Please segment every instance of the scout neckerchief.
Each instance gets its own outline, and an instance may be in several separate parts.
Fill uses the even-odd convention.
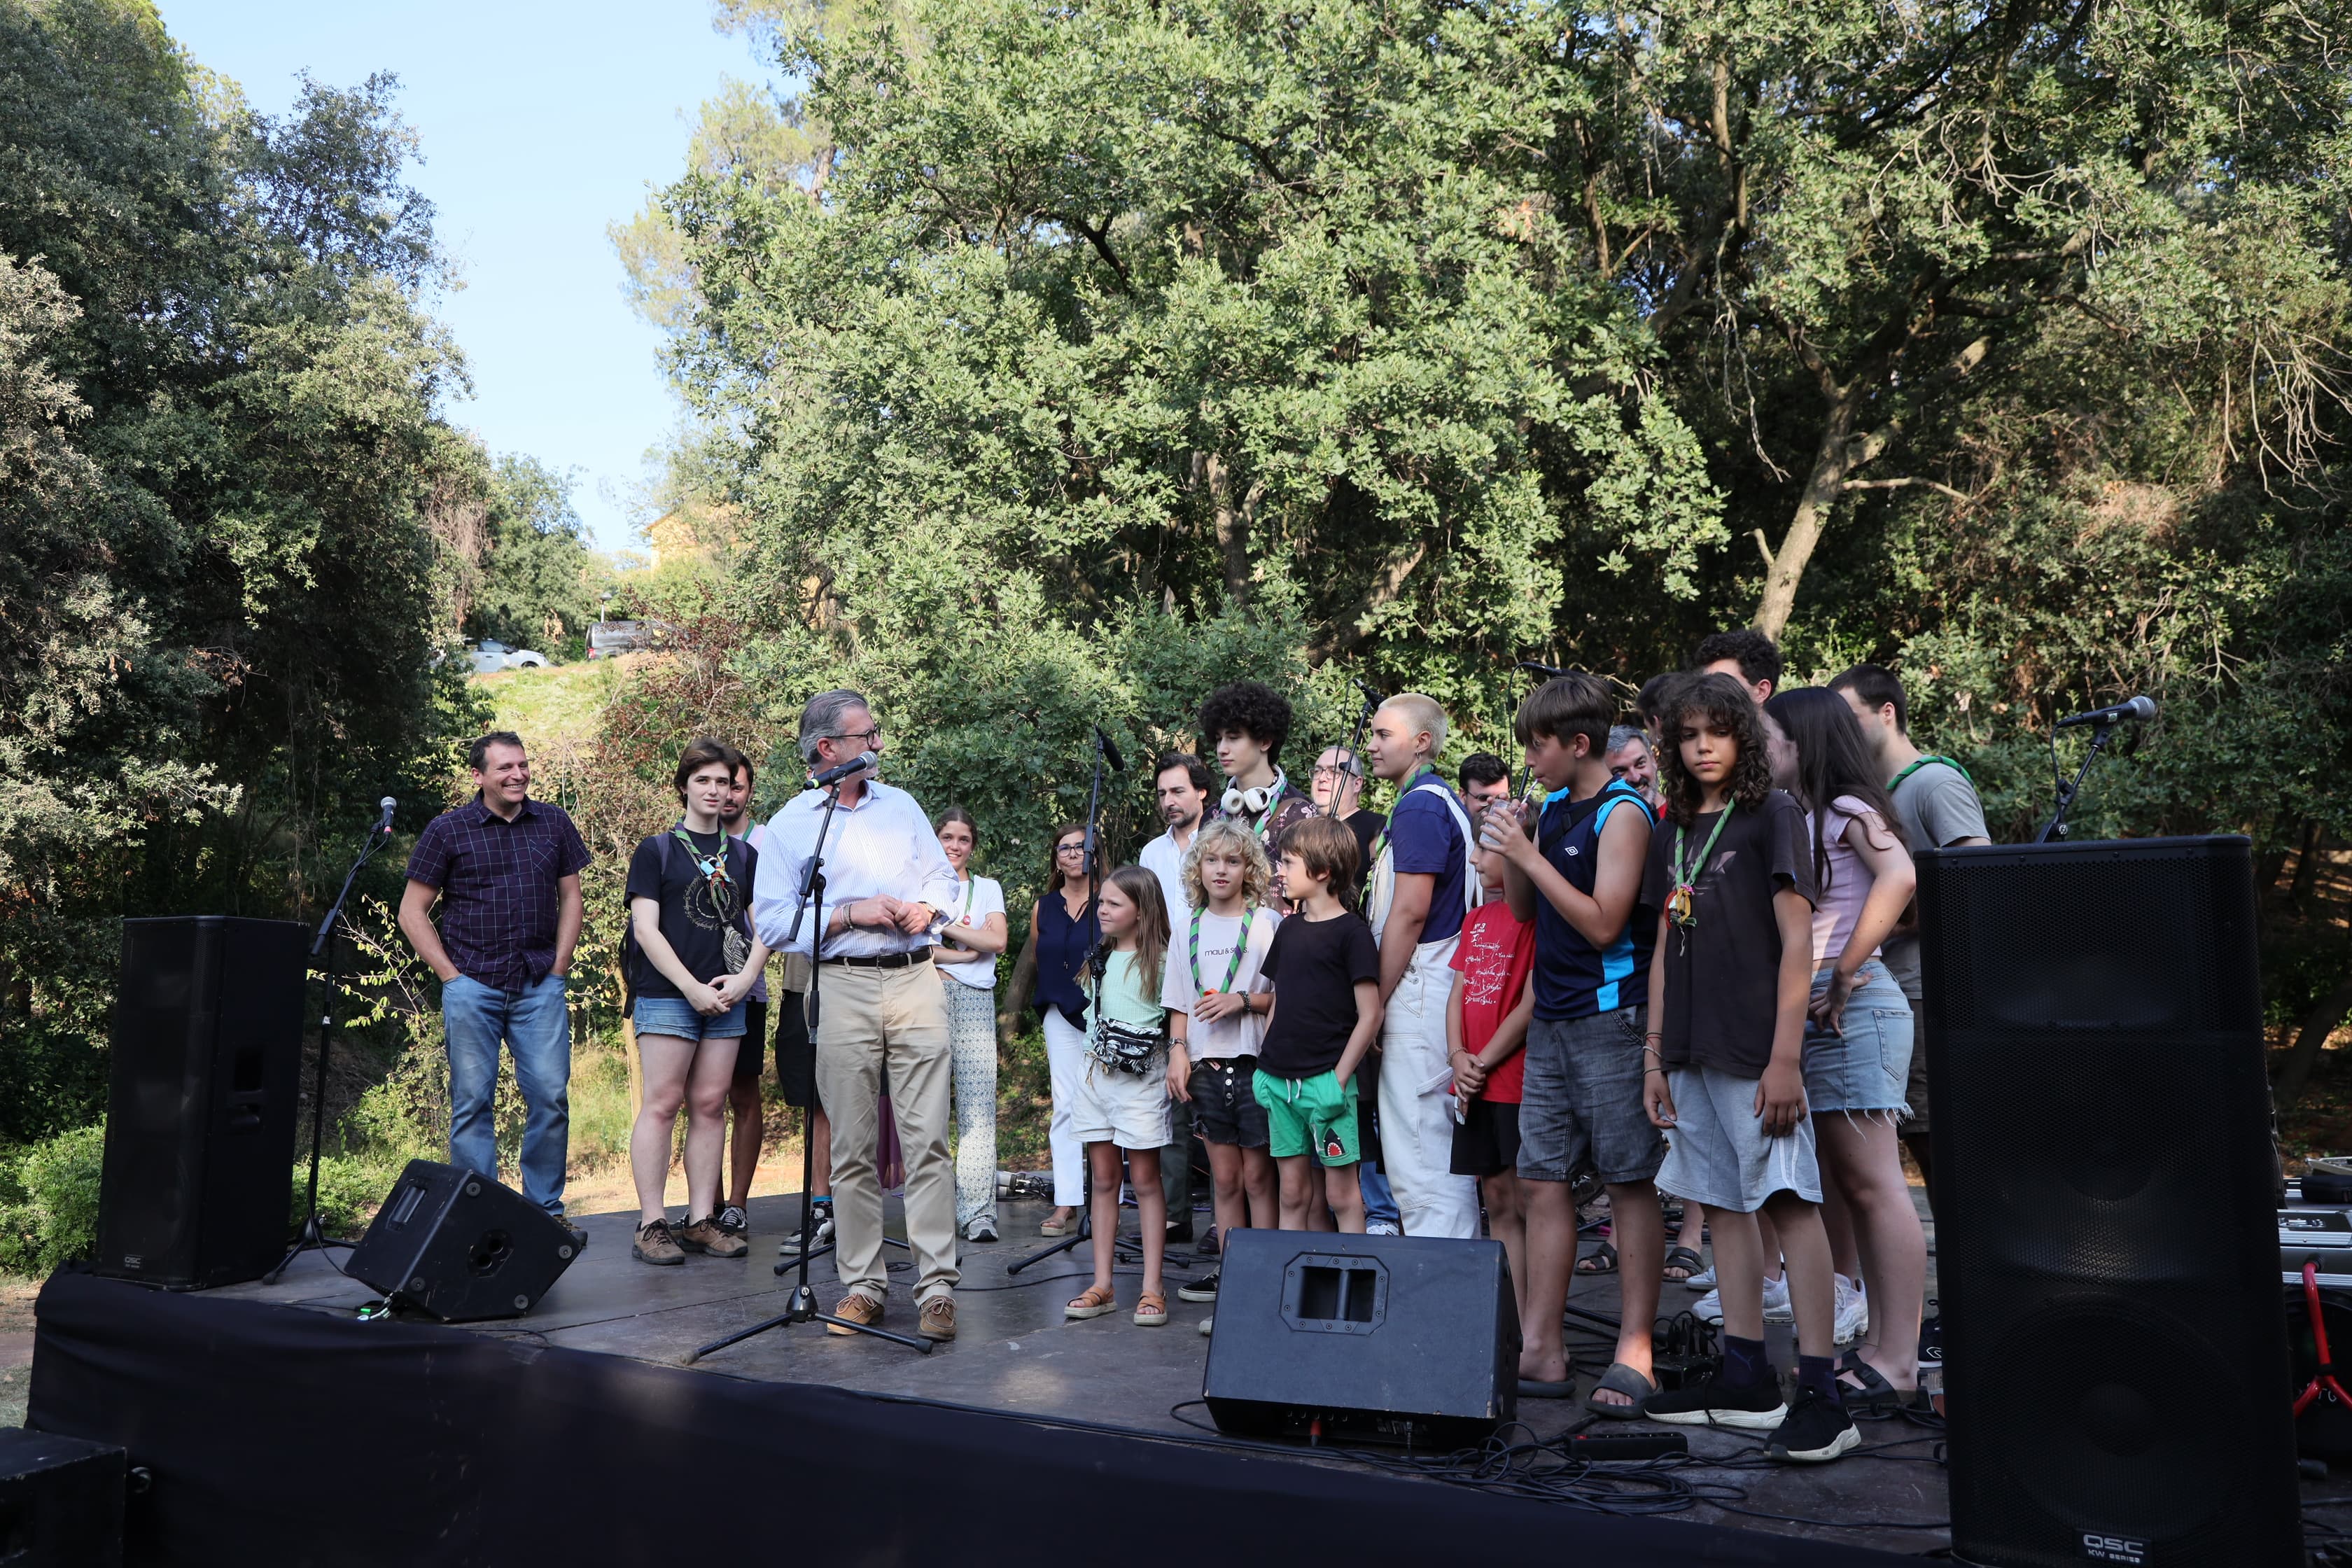
[[[721,887],[733,888],[732,879],[728,868],[729,838],[722,825],[718,830],[720,844],[714,855],[706,856],[695,844],[684,827],[682,819],[673,826],[672,834],[685,848],[715,897]]]
[[[1245,902],[1240,920],[1240,926],[1227,972],[1219,992],[1229,992],[1233,989],[1244,955],[1255,906]],[[1197,996],[1215,994],[1202,990],[1199,961],[1201,927],[1205,909],[1196,908],[1192,914],[1190,925],[1190,963],[1193,990]]]
[[[685,830],[682,818],[671,830],[672,837],[685,848],[706,885],[713,909],[720,913],[724,921],[721,938],[722,958],[730,971],[739,970],[750,956],[750,941],[740,928],[743,900],[729,868],[729,837],[722,825],[719,829],[719,845],[715,854],[706,856]]]
[[[1939,763],[1955,769],[1973,788],[1973,779],[1962,764],[1950,757],[1935,754],[1924,754],[1895,775],[1888,784],[1890,793],[1903,782],[1921,768],[1931,763]]]
[[[1736,809],[1736,798],[1727,799],[1715,825],[1694,862],[1684,860],[1685,838],[1684,826],[1676,826],[1669,869],[1674,885],[1666,905],[1669,920],[1683,932],[1684,951],[1687,951],[1687,932],[1696,923],[1694,901],[1696,878],[1702,872],[1724,828]]]

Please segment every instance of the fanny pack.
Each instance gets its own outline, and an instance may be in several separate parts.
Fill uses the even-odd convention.
[[[1087,1046],[1089,1057],[1109,1070],[1139,1077],[1148,1075],[1152,1069],[1155,1056],[1168,1042],[1164,1030],[1148,1030],[1108,1017],[1097,1006],[1095,1010],[1095,1027]]]

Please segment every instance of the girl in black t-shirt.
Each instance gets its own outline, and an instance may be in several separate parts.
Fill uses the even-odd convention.
[[[747,998],[764,968],[767,954],[748,917],[757,852],[720,826],[740,754],[719,742],[700,739],[685,749],[673,778],[684,812],[675,826],[643,839],[631,859],[625,895],[630,913],[632,1019],[643,1076],[643,1099],[630,1138],[631,1166],[642,1209],[632,1254],[646,1264],[681,1265],[687,1250],[735,1258],[749,1250],[744,1238],[721,1228],[711,1218],[720,1199],[726,1103],[744,1029]],[[684,1163],[688,1184],[687,1224],[674,1234],[668,1222],[665,1193],[676,1119],[682,1103],[689,1115]]]
[[[1841,1405],[1834,1370],[1832,1274],[1802,1074],[1804,1026],[1811,989],[1813,879],[1801,808],[1770,784],[1763,720],[1747,689],[1727,676],[1708,673],[1677,685],[1664,701],[1664,783],[1675,811],[1655,828],[1640,904],[1661,910],[1650,977],[1649,1031],[1644,1042],[1644,1105],[1671,1144],[1656,1184],[1711,1210],[1726,1349],[1719,1371],[1645,1402],[1651,1419],[1766,1431],[1775,1458],[1813,1463],[1835,1458],[1860,1441]],[[1784,1259],[1800,1352],[1796,1403],[1784,1405],[1763,1345],[1764,1254],[1755,1215],[1760,1208],[1773,1219]]]

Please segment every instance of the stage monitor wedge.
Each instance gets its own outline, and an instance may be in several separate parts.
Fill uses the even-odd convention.
[[[2303,1561],[2275,1225],[2276,1181],[2258,977],[2252,857],[2246,838],[2219,837],[1933,850],[1917,856],[1937,1215],[1955,1556],[2005,1566],[2133,1563],[2173,1568],[2287,1568]]]
[[[1249,1436],[1387,1443],[1435,1451],[1475,1444],[1515,1417],[1520,1336],[1512,1282],[1503,1247],[1496,1241],[1379,1237],[1251,1228],[1223,1237],[1215,1325],[1203,1381],[1203,1399],[1221,1431]]]
[[[289,1237],[308,931],[295,922],[213,916],[124,920],[120,982],[111,1037],[110,1090],[100,1194],[98,1270],[105,1275],[174,1289],[213,1287],[258,1278],[278,1260]]]
[[[476,1171],[415,1159],[405,1168],[349,1261],[347,1272],[390,1297],[447,1322],[510,1318],[526,1313],[574,1260],[576,1248],[568,1227],[522,1196]]]

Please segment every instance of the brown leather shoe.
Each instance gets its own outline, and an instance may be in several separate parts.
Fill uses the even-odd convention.
[[[732,1234],[718,1226],[713,1218],[707,1217],[691,1223],[675,1236],[677,1245],[685,1250],[723,1258],[739,1258],[748,1254],[748,1243],[742,1237]]]
[[[852,1290],[841,1299],[831,1315],[850,1323],[867,1326],[878,1325],[883,1320],[884,1302]],[[830,1334],[843,1336],[854,1335],[856,1329],[828,1322],[825,1331]]]
[[[951,1341],[956,1335],[956,1309],[951,1296],[942,1293],[934,1296],[922,1303],[919,1315],[919,1333],[925,1339],[939,1342]]]
[[[666,1220],[657,1219],[645,1224],[636,1229],[633,1243],[633,1256],[642,1262],[661,1266],[676,1266],[684,1264],[685,1255],[673,1237]]]

